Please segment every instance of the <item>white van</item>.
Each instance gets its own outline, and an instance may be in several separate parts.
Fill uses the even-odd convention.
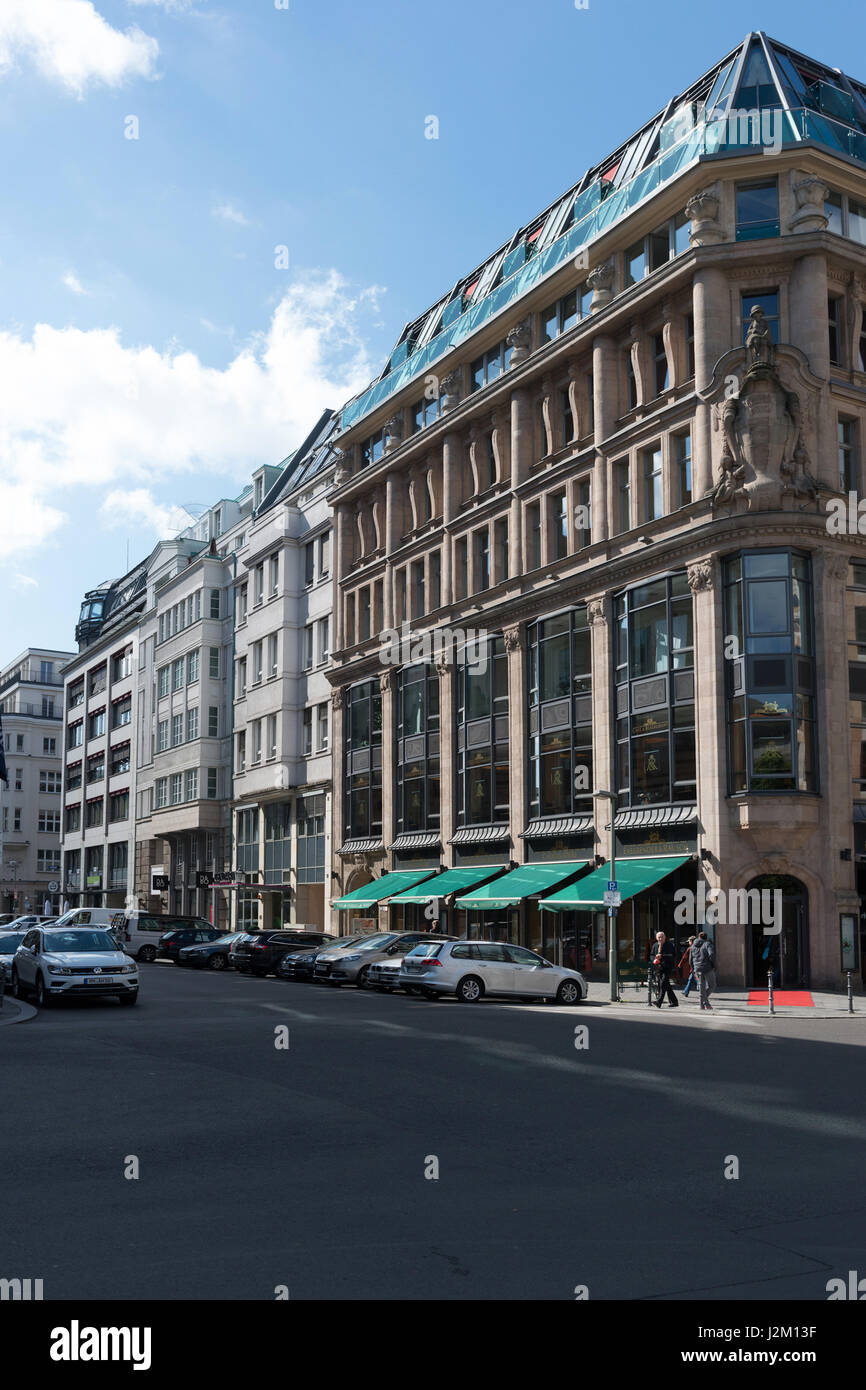
[[[75,926],[94,926],[107,929],[111,927],[112,920],[116,914],[116,909],[92,907],[72,908],[66,913],[52,922],[52,926],[64,927]]]
[[[145,911],[112,911],[109,928],[124,952],[141,962],[152,962],[157,958],[159,941],[162,935],[174,929],[191,927],[212,930],[210,923],[200,918],[175,914],[156,914]]]

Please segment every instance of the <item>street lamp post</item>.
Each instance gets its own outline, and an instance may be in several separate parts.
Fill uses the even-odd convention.
[[[611,1002],[618,1002],[617,961],[617,906],[609,906],[608,911],[609,930],[608,951],[610,998]],[[610,831],[608,877],[610,882],[616,880],[615,845],[615,831],[614,827],[616,798],[612,792],[604,790],[593,791],[593,800],[606,800],[610,802]]]

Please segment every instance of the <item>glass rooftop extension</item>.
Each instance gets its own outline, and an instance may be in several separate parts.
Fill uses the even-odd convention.
[[[468,276],[462,278],[447,295],[404,329],[379,379],[341,410],[341,429],[349,429],[454,348],[570,258],[574,258],[628,214],[700,160],[761,147],[771,141],[775,147],[811,142],[866,165],[866,86],[760,33],[753,33],[602,162]]]

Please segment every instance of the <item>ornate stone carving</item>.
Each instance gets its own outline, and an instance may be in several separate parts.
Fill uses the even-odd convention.
[[[545,375],[542,381],[542,416],[545,438],[545,451],[547,455],[552,454],[556,448],[553,423],[552,408],[554,385],[553,380],[549,375]]]
[[[443,678],[449,674],[452,669],[450,662],[446,659],[442,659],[436,663],[435,668],[440,678]]]
[[[687,567],[687,580],[692,594],[711,589],[713,585],[713,566],[711,560],[702,560]]]
[[[691,223],[690,234],[690,246],[695,247],[720,243],[723,237],[723,229],[718,219],[721,202],[720,185],[716,183],[696,192],[688,201],[684,210]]]
[[[519,650],[521,645],[522,629],[520,624],[515,624],[503,629],[503,635],[507,653]]]
[[[605,600],[602,598],[588,600],[587,605],[587,620],[590,626],[602,626],[606,625],[607,619],[605,609]]]
[[[847,581],[849,569],[849,559],[847,551],[841,552],[824,551],[824,571],[826,576],[833,581]]]
[[[578,362],[572,361],[568,365],[568,399],[572,420],[572,438],[575,443],[581,436],[579,390],[578,386],[580,374]]]
[[[588,271],[587,282],[593,293],[590,309],[595,312],[610,303],[613,297],[613,289],[615,274],[615,262],[611,259]]]
[[[380,673],[379,677],[380,691],[383,695],[394,690],[396,673],[392,667]]]
[[[522,363],[530,355],[531,345],[531,322],[528,318],[521,321],[509,330],[506,336],[506,343],[512,350],[510,365],[512,369]]]
[[[336,462],[335,484],[340,487],[351,477],[354,471],[354,445],[343,445]]]
[[[441,408],[443,413],[455,408],[459,404],[462,385],[462,369],[457,367],[440,380],[441,402]]]
[[[402,410],[388,419],[383,429],[384,441],[383,453],[388,454],[397,449],[403,441],[404,420]]]
[[[344,706],[344,691],[342,687],[334,687],[331,692],[331,702],[333,710],[341,710]]]
[[[824,203],[829,194],[829,189],[823,180],[817,176],[796,171],[791,173],[791,185],[797,205],[796,213],[789,223],[789,232],[798,233],[825,230],[829,221],[824,210]]]
[[[732,501],[738,493],[744,493],[750,508],[761,510],[779,507],[783,491],[816,500],[820,486],[809,471],[809,461],[804,438],[803,413],[798,393],[787,389],[780,379],[771,332],[762,309],[755,305],[750,312],[750,324],[746,339],[746,370],[739,392],[728,396],[721,409],[721,426],[724,436],[720,476],[710,492],[715,506]]]

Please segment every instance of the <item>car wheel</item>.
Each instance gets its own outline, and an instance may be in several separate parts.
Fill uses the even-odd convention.
[[[227,961],[225,954],[216,953],[209,957],[207,964],[209,969],[218,971],[226,969]]]
[[[123,1005],[130,1006],[137,1004],[138,992],[136,989],[136,991],[124,994],[119,997],[119,1002]]]
[[[17,970],[13,970],[12,975],[12,989],[13,997],[20,1000],[24,999],[26,992],[25,988],[18,974]]]
[[[484,993],[484,987],[482,982],[478,977],[466,976],[459,982],[456,992],[459,1002],[470,1003],[478,1002]]]
[[[561,982],[556,993],[556,1000],[558,1004],[571,1005],[581,1002],[581,990],[577,981],[566,979]]]
[[[138,961],[145,963],[153,963],[156,958],[156,948],[151,945],[145,945],[140,947],[136,957]]]
[[[37,1006],[41,1009],[48,1008],[53,1002],[49,991],[46,989],[43,977],[41,974],[37,976],[36,987],[36,1000]]]
[[[355,981],[357,989],[365,989],[369,987],[369,982],[368,977],[370,966],[365,966],[359,971]]]

